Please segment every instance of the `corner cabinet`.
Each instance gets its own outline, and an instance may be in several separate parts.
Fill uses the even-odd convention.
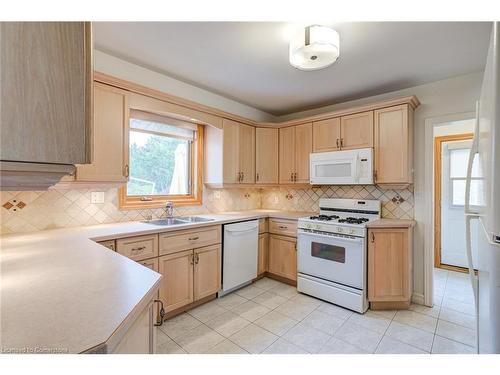
[[[404,188],[413,183],[413,109],[407,104],[380,109],[374,111],[374,176],[375,184],[384,186],[388,188]]]
[[[278,184],[279,178],[278,160],[279,140],[279,133],[278,129],[268,128],[256,128],[255,132],[256,136],[256,150],[255,154],[256,164],[256,171],[255,180],[257,184]]]
[[[303,124],[279,129],[279,184],[309,183],[309,155],[312,151],[313,138],[312,123]]]
[[[412,226],[407,227],[386,227],[370,228],[368,231],[368,299],[372,309],[395,309],[408,308],[411,302],[412,286]]]

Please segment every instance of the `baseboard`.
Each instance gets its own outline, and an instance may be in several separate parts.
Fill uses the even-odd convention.
[[[411,301],[416,304],[422,305],[426,304],[424,302],[424,295],[421,293],[415,293],[415,291],[412,295]]]

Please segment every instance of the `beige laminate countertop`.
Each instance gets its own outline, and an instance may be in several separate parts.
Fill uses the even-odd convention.
[[[19,235],[8,235],[0,237],[0,316],[0,351],[9,352],[55,351],[78,353],[105,346],[110,337],[125,327],[127,319],[143,309],[153,297],[159,285],[161,275],[100,245],[94,241],[172,231],[267,217],[286,219],[294,219],[312,214],[307,212],[289,212],[270,210],[253,210],[203,215],[195,215],[215,219],[209,222],[184,224],[167,227],[138,222],[130,222],[51,230]]]
[[[407,219],[379,219],[368,223],[367,226],[369,228],[407,228],[412,227],[417,223],[413,220]]]

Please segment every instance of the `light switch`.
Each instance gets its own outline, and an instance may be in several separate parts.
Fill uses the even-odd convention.
[[[91,203],[94,204],[103,204],[104,202],[104,192],[91,192]]]

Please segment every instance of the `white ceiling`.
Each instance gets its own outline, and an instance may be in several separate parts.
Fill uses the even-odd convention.
[[[335,28],[340,33],[341,47],[341,56],[335,64],[323,70],[306,72],[291,67],[288,62],[288,41],[290,34],[299,29],[301,25],[286,23],[235,22],[94,22],[95,45],[97,49],[123,59],[168,75],[275,115],[281,115],[321,106],[384,93],[484,69],[491,23],[455,22],[451,23],[427,22],[332,23],[327,25]]]

